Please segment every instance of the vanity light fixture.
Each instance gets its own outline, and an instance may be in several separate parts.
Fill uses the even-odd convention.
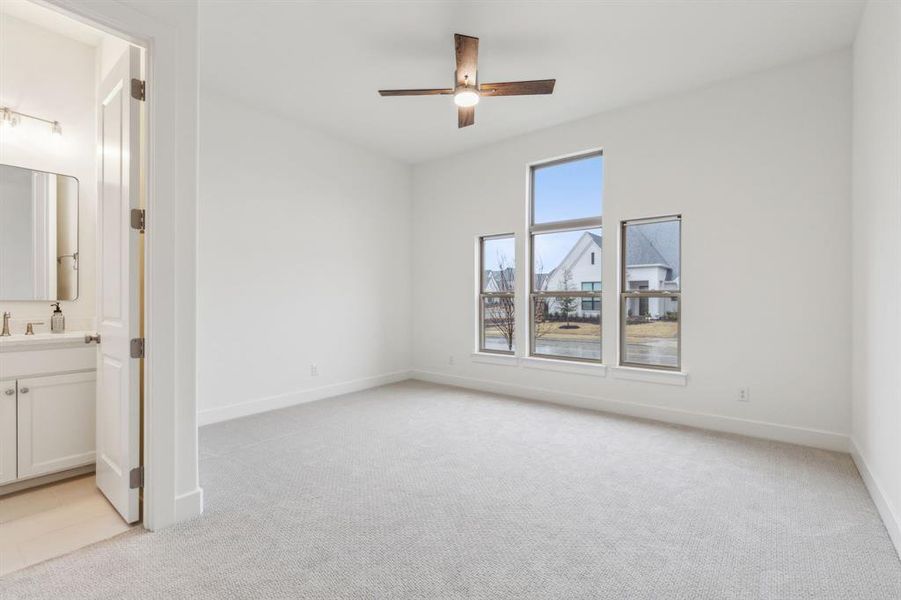
[[[7,108],[3,107],[4,108],[0,108],[0,123],[4,127],[9,127],[7,128],[15,127],[19,122],[19,118],[17,114]]]
[[[61,125],[58,121],[46,119],[25,113],[13,110],[7,107],[0,107],[0,124],[6,127],[14,127],[18,125],[22,117],[45,123],[50,126],[50,134],[53,136],[62,136],[62,129]]]

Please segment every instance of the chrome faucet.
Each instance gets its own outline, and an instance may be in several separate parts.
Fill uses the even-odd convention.
[[[11,315],[8,311],[3,313],[3,317],[2,332],[0,332],[0,336],[6,337],[11,335],[9,329],[9,322]]]

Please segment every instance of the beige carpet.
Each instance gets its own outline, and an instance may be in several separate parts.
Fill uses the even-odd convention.
[[[409,382],[204,428],[201,432],[201,474],[207,502],[206,516],[157,534],[132,533],[0,579],[1,598],[193,598],[655,598],[678,599],[725,598],[901,598],[901,564],[848,455],[669,426],[414,382]]]

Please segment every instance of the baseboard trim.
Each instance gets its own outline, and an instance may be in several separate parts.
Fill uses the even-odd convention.
[[[795,444],[840,452],[849,452],[848,435],[826,431],[676,409],[645,404],[606,399],[586,395],[561,392],[423,370],[413,370],[410,377],[423,381],[502,394],[540,401],[649,419],[669,423]]]
[[[198,411],[198,425],[202,426],[296,405],[393,383],[399,382],[410,378],[410,371],[399,371],[375,376],[351,380],[314,388],[265,397],[227,406],[208,409]]]
[[[882,488],[874,477],[861,452],[853,436],[849,441],[851,456],[858,470],[883,522],[896,550],[901,558],[901,520],[893,510]]]
[[[199,487],[186,494],[176,496],[175,501],[175,522],[181,522],[201,515],[203,511],[203,489]]]
[[[95,463],[90,464],[68,469],[64,471],[43,475],[21,480],[14,481],[0,486],[0,497],[16,492],[35,487],[94,472],[95,470]]]

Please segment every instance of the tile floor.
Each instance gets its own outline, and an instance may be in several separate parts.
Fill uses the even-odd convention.
[[[0,576],[69,552],[125,532],[130,528],[95,486],[94,475],[91,474],[0,497]]]

